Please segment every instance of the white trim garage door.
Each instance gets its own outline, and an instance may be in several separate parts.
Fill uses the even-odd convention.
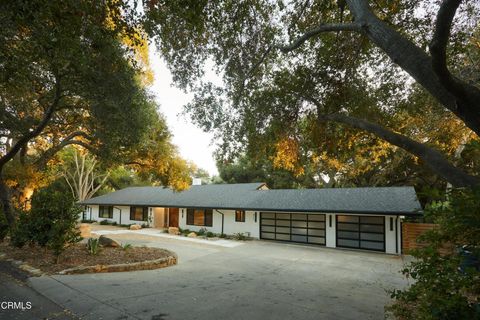
[[[286,213],[266,212],[260,212],[260,239],[276,240],[325,245],[325,214]]]
[[[352,248],[385,252],[385,217],[380,216],[336,215],[336,246],[339,247]]]

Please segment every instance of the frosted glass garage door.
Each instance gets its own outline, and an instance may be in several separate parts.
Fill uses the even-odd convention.
[[[377,251],[385,251],[385,224],[384,217],[368,216],[340,215],[336,215],[336,246],[339,247],[353,248]]]
[[[320,245],[325,245],[325,214],[289,213],[261,212],[260,217],[260,238],[264,239],[286,241],[317,244]]]

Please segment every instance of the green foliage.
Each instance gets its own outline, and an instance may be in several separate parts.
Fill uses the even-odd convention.
[[[110,225],[110,222],[109,221],[105,219],[105,220],[100,221],[99,224],[102,225]]]
[[[90,223],[88,224],[96,222],[96,220],[83,219],[82,218],[81,223]]]
[[[339,4],[346,1],[318,1],[307,5],[297,0],[286,5],[284,1],[194,1],[188,5],[174,1],[158,3],[146,8],[146,30],[153,35],[171,70],[176,84],[193,92],[193,100],[184,107],[194,123],[220,137],[226,137],[218,147],[217,158],[227,166],[220,170],[224,179],[256,181],[280,172],[274,183],[298,184],[303,187],[362,186],[411,184],[444,187],[445,181],[440,180],[415,157],[384,141],[384,135],[368,133],[335,121],[319,121],[322,115],[338,114],[367,120],[416,141],[428,141],[429,146],[440,150],[447,158],[452,157],[464,139],[475,139],[460,121],[417,85],[407,79],[406,74],[363,33],[351,32],[327,32],[311,37],[290,53],[282,53],[276,47],[280,44],[289,44],[309,30],[323,24],[353,21],[352,10],[339,9]],[[427,48],[437,8],[428,1],[410,1],[370,1],[372,12],[401,34],[423,48]],[[477,21],[480,15],[479,7],[464,2],[456,15],[448,54],[452,69],[462,75],[468,75],[473,84],[479,85],[478,24],[468,21]],[[285,150],[274,150],[280,139],[289,139],[298,143],[300,149],[290,155],[293,160],[288,167],[261,168],[265,162],[274,163],[275,155],[286,155]],[[479,175],[480,167],[474,157],[462,159],[458,166],[469,174]],[[204,77],[208,62],[214,62],[214,70],[224,77],[221,85],[214,84]],[[236,165],[244,154],[252,164],[250,173]],[[288,169],[296,175],[304,171],[304,180],[275,169]],[[462,59],[467,50],[469,59]],[[321,181],[326,176],[330,177],[329,181]],[[420,17],[416,11],[425,12]]]
[[[240,240],[242,241],[247,240],[247,236],[245,234],[241,233],[235,233],[233,236],[234,239],[236,240]]]
[[[100,242],[98,238],[89,238],[86,245],[86,248],[90,255],[97,255],[100,251],[101,245],[100,247]]]
[[[132,248],[132,245],[128,243],[124,243],[126,244],[122,244],[121,246],[124,251],[126,251]]]
[[[415,250],[412,254],[416,259],[402,271],[404,275],[414,281],[407,289],[391,292],[395,302],[388,310],[401,319],[480,319],[480,189],[474,190],[453,190],[448,196],[448,201],[440,201],[434,202],[426,208],[426,215],[440,226],[439,228],[426,233],[421,239],[429,244],[426,248]],[[465,250],[471,252],[466,255]]]
[[[227,238],[227,235],[223,233],[222,233],[218,236],[221,238]]]
[[[202,236],[206,234],[208,231],[206,228],[202,228],[200,229],[196,232],[198,236]]]
[[[16,246],[21,247],[28,243],[34,244],[51,249],[57,257],[63,252],[66,246],[79,242],[81,240],[80,233],[76,226],[77,220],[82,210],[75,205],[72,194],[63,192],[56,184],[52,184],[51,186],[41,189],[34,193],[31,205],[33,206],[29,212],[22,212],[19,217],[16,229],[12,234],[12,243]]]
[[[8,233],[9,229],[8,224],[6,220],[6,218],[1,209],[0,210],[0,242],[4,240]]]
[[[206,237],[211,238],[211,237],[215,237],[215,233],[209,231],[206,233]]]

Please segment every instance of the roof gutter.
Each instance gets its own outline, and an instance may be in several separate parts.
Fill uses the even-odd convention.
[[[333,210],[321,209],[317,210],[313,209],[287,208],[288,209],[278,208],[269,208],[247,207],[238,206],[236,207],[216,207],[197,205],[199,206],[190,206],[178,204],[173,205],[153,204],[141,204],[139,203],[135,204],[101,203],[87,203],[83,205],[99,205],[122,206],[146,206],[153,207],[176,208],[206,209],[204,208],[219,210],[217,209],[226,210],[237,210],[274,212],[307,213],[323,213],[346,214],[360,214],[381,215],[414,216],[423,216],[423,210],[419,209],[409,212],[403,211],[395,211],[387,212],[389,211],[355,210]]]

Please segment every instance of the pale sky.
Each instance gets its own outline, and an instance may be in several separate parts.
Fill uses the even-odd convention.
[[[190,101],[193,95],[185,93],[172,85],[172,76],[165,63],[159,54],[155,52],[154,46],[150,46],[150,58],[151,68],[153,69],[155,78],[153,86],[151,88],[156,97],[156,101],[160,104],[160,111],[165,115],[169,129],[173,136],[172,142],[177,146],[182,157],[195,163],[198,167],[207,170],[212,175],[218,175],[218,173],[213,155],[214,147],[212,144],[213,134],[204,132],[189,121],[188,117],[181,116],[180,114],[183,110],[183,106]]]

